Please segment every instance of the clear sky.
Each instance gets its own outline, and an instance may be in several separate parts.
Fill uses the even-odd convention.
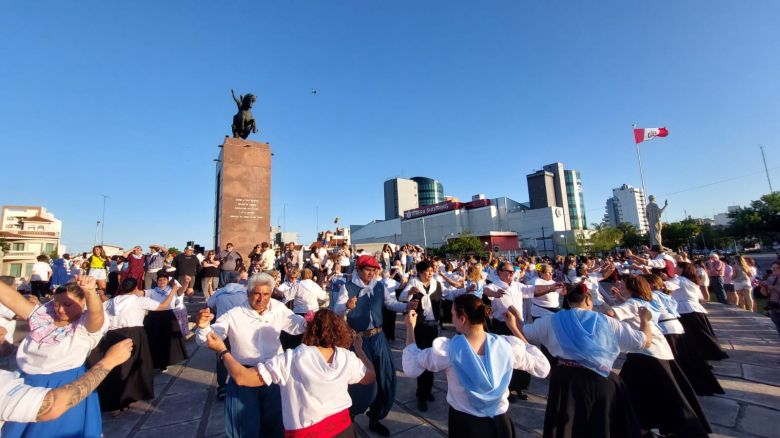
[[[775,188],[780,187],[780,25],[780,1],[732,1],[643,0],[379,1],[270,1],[3,2],[0,8],[0,138],[3,180],[0,204],[43,205],[63,221],[63,241],[72,250],[87,250],[92,244],[104,194],[108,195],[104,240],[124,246],[158,241],[180,247],[189,239],[209,246],[212,241],[215,157],[235,111],[229,89],[259,96],[254,111],[261,133],[253,139],[270,142],[274,153],[272,184],[272,222],[301,233],[304,243],[313,240],[318,213],[320,228],[327,228],[338,215],[345,224],[361,224],[383,217],[382,181],[395,176],[430,176],[442,181],[446,194],[466,199],[476,193],[528,201],[525,175],[555,160],[582,172],[588,223],[601,221],[611,189],[625,183],[640,186],[631,126],[668,126],[670,137],[642,144],[648,192],[670,202],[665,220],[680,220],[684,214],[709,217],[731,205],[744,204],[769,192],[757,144],[764,144]]]

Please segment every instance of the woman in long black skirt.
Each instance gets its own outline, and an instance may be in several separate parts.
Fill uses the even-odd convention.
[[[133,351],[130,359],[112,370],[97,389],[102,411],[112,411],[118,413],[127,409],[131,403],[141,400],[148,400],[154,398],[153,377],[153,365],[147,336],[143,326],[144,315],[149,311],[160,311],[168,309],[175,292],[170,294],[166,300],[160,303],[144,296],[142,291],[136,289],[137,279],[129,278],[122,283],[116,296],[105,303],[106,315],[109,321],[109,330],[93,353],[98,360],[113,345],[127,338],[133,339]]]
[[[640,309],[640,329],[636,330],[614,319],[593,311],[593,303],[587,284],[581,283],[569,288],[565,298],[568,309],[557,312],[553,316],[541,318],[523,327],[523,333],[530,343],[547,345],[548,349],[558,360],[551,373],[544,425],[544,438],[594,437],[615,438],[636,438],[640,436],[640,425],[634,411],[629,393],[621,378],[611,371],[614,363],[620,352],[649,346],[652,335],[650,329],[650,313],[645,309]]]
[[[708,365],[697,353],[695,347],[687,345],[684,327],[679,320],[680,315],[677,311],[678,303],[671,295],[664,282],[659,276],[652,274],[644,276],[653,290],[653,296],[660,308],[660,314],[658,324],[666,339],[678,364],[688,379],[697,395],[702,396],[710,396],[716,394],[724,394],[724,391]]]
[[[632,276],[625,280],[625,292],[631,295],[624,303],[612,307],[616,317],[635,328],[640,324],[639,308],[646,308],[652,315],[651,342],[648,347],[629,350],[620,374],[628,389],[643,431],[659,428],[662,434],[672,433],[687,437],[706,437],[711,429],[692,387],[687,378],[675,360],[669,345],[657,324],[661,313],[659,304],[654,301],[651,289],[644,277]]]
[[[184,309],[183,292],[177,282],[175,291],[169,283],[168,273],[161,269],[158,273],[156,288],[145,290],[145,296],[160,303],[164,303],[169,296],[173,296],[165,310],[148,313],[144,319],[143,323],[149,342],[154,368],[165,372],[168,366],[188,359],[184,343],[184,337],[181,331],[180,326],[173,309]]]
[[[707,316],[707,312],[699,302],[702,298],[694,266],[689,263],[679,263],[677,267],[677,276],[674,281],[667,282],[667,286],[672,291],[672,295],[678,302],[678,311],[680,315],[680,321],[686,332],[685,336],[687,345],[694,347],[699,356],[704,360],[721,360],[729,357],[721,348]]]

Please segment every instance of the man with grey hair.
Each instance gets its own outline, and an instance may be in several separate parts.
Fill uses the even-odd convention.
[[[238,272],[232,271],[227,274],[227,284],[223,287],[215,291],[208,299],[206,304],[209,309],[213,311],[218,319],[226,312],[235,307],[242,305],[247,302],[247,296],[246,292],[247,288],[239,283],[240,276]],[[228,376],[228,372],[222,361],[217,357],[216,373],[217,375],[217,397],[220,401],[225,398]],[[229,340],[225,340],[228,349],[230,347]]]
[[[306,324],[304,318],[295,314],[280,302],[271,299],[274,283],[274,278],[265,273],[257,273],[249,279],[246,292],[247,300],[242,304],[229,309],[219,316],[213,324],[209,324],[214,316],[209,308],[202,309],[199,313],[196,332],[196,342],[200,345],[207,345],[207,335],[212,332],[222,339],[228,339],[231,345],[230,350],[232,356],[239,362],[248,367],[253,367],[268,360],[283,351],[279,338],[282,331],[292,335],[298,335],[304,332]],[[279,385],[255,387],[238,386],[232,378],[227,384],[225,406],[225,427],[227,437],[248,436],[259,436],[282,437],[284,433]],[[219,359],[223,358],[227,350],[219,353]]]

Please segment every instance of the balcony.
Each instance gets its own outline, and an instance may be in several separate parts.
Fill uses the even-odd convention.
[[[13,250],[9,250],[9,251],[5,253],[4,258],[5,260],[14,259],[19,259],[34,258],[41,254],[39,252],[22,250],[22,251]]]

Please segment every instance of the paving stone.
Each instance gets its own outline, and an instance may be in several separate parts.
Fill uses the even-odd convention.
[[[528,432],[537,435],[541,435],[543,431],[545,410],[546,408],[546,399],[530,394],[528,400],[510,404],[509,414],[517,428],[527,432],[519,434],[522,436],[528,436]]]
[[[419,426],[406,430],[398,434],[392,434],[391,436],[399,438],[439,438],[447,435],[426,424],[424,424]],[[374,437],[378,435],[372,433],[370,436]]]
[[[154,429],[150,429],[142,430],[135,434],[132,438],[149,438],[172,437],[196,437],[200,421],[196,421],[192,421],[161,426]]]
[[[416,400],[408,403],[402,404],[406,409],[423,418],[437,428],[442,431],[446,432],[448,429],[448,421],[449,405],[446,401],[444,393],[438,396],[437,396],[435,402],[428,402],[428,411],[424,413],[418,410]]]
[[[703,408],[710,423],[730,427],[735,427],[740,407],[739,403],[733,400],[720,397],[700,397],[699,400]]]
[[[776,386],[780,386],[780,370],[776,367],[771,367],[759,366],[748,364],[742,364],[744,379]]]
[[[780,425],[780,411],[751,405],[746,405],[738,425],[738,429],[761,437],[778,437],[778,425]]]
[[[225,431],[224,401],[220,401],[215,398],[211,405],[210,412],[208,412],[207,426],[205,432],[205,436],[210,437],[224,435]],[[217,394],[213,394],[214,397]]]
[[[162,400],[155,410],[146,420],[142,426],[143,429],[154,428],[174,423],[192,420],[199,419],[203,416],[203,411],[208,391],[196,391],[164,396]]]
[[[742,367],[740,363],[733,360],[723,360],[725,361],[712,362],[713,372],[716,376],[742,377]]]
[[[392,435],[400,433],[417,426],[424,424],[423,420],[405,410],[397,404],[394,404],[393,407],[386,418],[380,421],[389,429]],[[368,418],[364,415],[359,415],[355,418],[355,422],[360,425],[361,428],[372,436],[376,436],[378,435],[368,432]]]
[[[722,397],[763,406],[774,409],[780,409],[780,388],[773,386],[732,378],[720,378],[719,381],[726,393],[720,397]]]

